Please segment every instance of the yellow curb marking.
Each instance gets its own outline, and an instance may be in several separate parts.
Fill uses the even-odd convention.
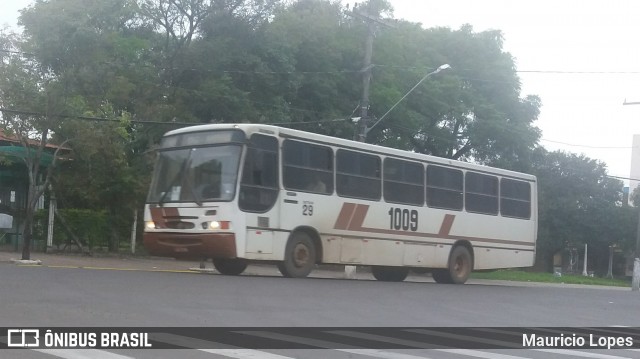
[[[102,270],[128,271],[136,271],[155,272],[159,272],[182,273],[198,273],[190,270],[175,270],[153,269],[147,269],[125,268],[102,267],[80,266],[72,266],[54,265],[44,266],[40,265],[43,267],[55,268],[78,269]]]

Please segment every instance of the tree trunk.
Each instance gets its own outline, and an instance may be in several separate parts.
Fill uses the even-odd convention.
[[[118,252],[119,246],[119,236],[114,225],[112,225],[110,229],[110,233],[109,237],[108,248],[109,252]]]
[[[537,250],[536,253],[535,263],[533,269],[538,272],[549,272],[553,267],[553,255],[552,251],[546,250]]]
[[[31,248],[32,241],[33,227],[34,212],[31,208],[27,208],[26,213],[24,224],[24,228],[22,234],[23,245],[22,252],[22,260],[30,260]]]

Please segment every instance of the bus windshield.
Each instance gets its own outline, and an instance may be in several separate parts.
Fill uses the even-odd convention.
[[[160,151],[147,203],[188,202],[194,202],[200,205],[206,201],[230,201],[234,198],[242,145],[233,144],[191,148],[171,149]]]

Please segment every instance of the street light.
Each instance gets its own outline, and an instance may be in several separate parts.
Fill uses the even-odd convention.
[[[438,73],[444,70],[451,68],[450,64],[443,64],[433,71],[427,74],[414,86],[399,100],[379,119],[375,122],[372,126],[364,128],[364,137],[366,140],[366,135],[388,115],[397,105],[401,102],[412,92],[425,80],[429,77]]]

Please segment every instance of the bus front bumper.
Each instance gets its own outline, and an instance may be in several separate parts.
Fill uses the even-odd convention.
[[[192,234],[178,233],[156,232],[145,232],[143,235],[143,242],[145,247],[151,255],[165,257],[172,257],[178,259],[187,259],[200,260],[204,258],[237,258],[235,239],[235,235],[227,233],[205,234]]]

